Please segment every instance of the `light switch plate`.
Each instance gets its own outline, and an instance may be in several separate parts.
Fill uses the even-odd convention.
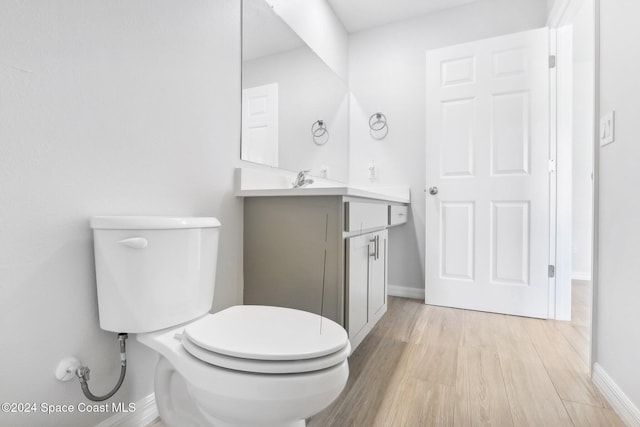
[[[600,145],[601,147],[605,146],[615,141],[615,113],[613,110],[601,116],[600,123],[600,131],[599,129]]]

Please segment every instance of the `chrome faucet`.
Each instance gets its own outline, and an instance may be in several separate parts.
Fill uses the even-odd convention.
[[[293,188],[302,188],[314,182],[312,178],[307,178],[306,174],[310,172],[310,170],[303,170],[298,173],[296,178],[294,182],[292,184]]]

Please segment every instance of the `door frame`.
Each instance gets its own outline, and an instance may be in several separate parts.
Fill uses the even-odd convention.
[[[594,20],[593,24],[594,36],[594,67],[593,82],[594,86],[593,123],[593,139],[592,143],[593,163],[593,177],[591,187],[592,210],[591,239],[591,273],[592,291],[589,333],[591,338],[589,343],[590,347],[588,365],[589,373],[592,373],[597,337],[596,330],[593,326],[597,317],[598,261],[598,232],[599,228],[598,219],[599,179],[599,143],[598,139],[599,127],[599,98],[600,79],[599,10],[600,0],[594,0],[593,4]],[[556,0],[548,16],[547,26],[554,31],[571,22],[584,3],[584,0]],[[558,52],[559,56],[563,52]]]
[[[549,174],[549,265],[557,266],[557,224],[558,220],[557,209],[557,190],[558,186],[557,179],[557,129],[558,109],[557,98],[558,87],[557,65],[553,67],[549,66]],[[556,274],[549,278],[548,315],[548,319],[556,319],[558,305],[558,299]],[[557,58],[557,32],[548,26],[549,36],[549,41],[548,54]]]
[[[573,46],[572,33],[568,27],[564,27],[580,8],[581,0],[557,0],[555,6],[561,3],[565,5],[561,10],[563,17],[556,20],[556,27],[549,26],[549,55],[554,58],[555,64],[549,68],[550,94],[550,171],[550,213],[550,236],[549,240],[550,250],[549,264],[555,267],[554,277],[549,279],[549,318],[564,321],[570,321],[572,316],[572,199],[572,165],[573,113],[572,95],[573,71],[572,50]]]
[[[573,89],[572,30],[566,26],[557,28],[549,28],[550,36],[549,54],[555,58],[555,66],[550,67],[550,159],[553,171],[550,175],[550,220],[551,224],[550,237],[550,259],[549,264],[555,266],[555,277],[550,278],[549,318],[567,321],[571,320],[572,258],[572,169],[573,109],[572,100]]]

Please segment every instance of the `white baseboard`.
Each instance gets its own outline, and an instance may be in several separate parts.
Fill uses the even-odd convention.
[[[96,425],[96,427],[143,427],[151,423],[159,416],[155,402],[155,396],[153,393],[134,403],[135,405],[135,411],[118,413]]]
[[[615,411],[627,426],[632,427],[640,427],[640,410],[626,395],[606,372],[598,363],[594,363],[592,377],[592,381],[604,396]]]
[[[417,288],[413,287],[392,285],[388,285],[387,288],[388,295],[393,296],[408,298],[424,300],[425,296],[425,292],[424,288]]]
[[[572,280],[591,281],[591,273],[589,272],[574,272],[576,271],[572,272]]]

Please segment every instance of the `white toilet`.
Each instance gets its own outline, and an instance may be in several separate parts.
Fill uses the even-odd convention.
[[[94,238],[100,325],[102,329],[117,332],[137,333],[137,340],[160,354],[155,376],[155,398],[161,418],[166,425],[179,427],[240,426],[305,426],[305,420],[321,411],[337,398],[345,386],[348,376],[348,358],[351,348],[345,330],[335,322],[315,314],[287,308],[262,306],[234,306],[214,314],[209,314],[213,299],[220,222],[213,218],[128,217],[95,217],[91,219]]]

